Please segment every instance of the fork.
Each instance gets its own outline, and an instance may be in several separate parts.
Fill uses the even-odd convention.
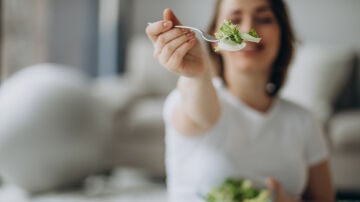
[[[188,29],[198,32],[205,41],[212,42],[218,42],[220,41],[213,36],[205,32],[204,31],[194,27],[180,25],[176,25],[173,27],[179,28]]]
[[[173,27],[178,28],[188,29],[198,32],[205,41],[212,42],[218,42],[220,41],[213,36],[209,34],[204,31],[197,28],[188,26],[180,25],[176,25]],[[148,22],[148,26],[149,25],[153,23]]]

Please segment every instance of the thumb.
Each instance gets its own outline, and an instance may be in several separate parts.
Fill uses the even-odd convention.
[[[273,201],[272,199],[273,202],[275,198],[276,199],[279,195],[281,191],[281,186],[279,182],[275,179],[271,177],[270,176],[267,180],[267,184],[271,192],[272,197]]]
[[[171,9],[168,8],[164,10],[163,15],[163,19],[166,20],[172,21],[174,25],[179,25],[181,24],[177,17],[176,17],[174,13]]]
[[[271,177],[270,176],[267,180],[268,187],[272,190],[275,191],[279,191],[281,186],[280,187],[280,183],[275,179]]]

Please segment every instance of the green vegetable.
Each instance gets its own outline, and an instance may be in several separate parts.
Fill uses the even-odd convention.
[[[240,32],[235,24],[231,23],[231,21],[225,20],[223,24],[219,29],[219,32],[215,33],[215,37],[220,40],[229,40],[236,43],[240,44],[243,40],[240,34]]]
[[[268,190],[264,189],[258,189],[254,188],[251,181],[242,179],[233,179],[229,178],[224,181],[221,186],[215,188],[210,191],[205,197],[207,202],[270,202],[270,194]]]
[[[249,33],[248,31],[248,34],[254,37],[258,38],[258,36],[255,30],[256,29],[251,29]]]
[[[225,20],[224,21],[224,22],[217,32],[215,33],[215,37],[220,40],[219,45],[219,46],[215,48],[215,52],[222,49],[229,50],[233,51],[240,50],[245,47],[244,40],[259,43],[261,39],[262,38],[259,38],[255,30],[251,29],[249,33],[243,33],[238,30],[237,25],[233,24],[231,21]]]

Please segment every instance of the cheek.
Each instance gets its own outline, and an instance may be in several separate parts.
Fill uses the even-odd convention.
[[[274,56],[275,58],[280,48],[281,38],[280,30],[278,29],[271,29],[273,30],[268,30],[268,32],[263,34],[263,42],[266,48],[268,53],[272,55],[276,55]]]

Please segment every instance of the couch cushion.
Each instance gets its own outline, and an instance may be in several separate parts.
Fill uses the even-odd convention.
[[[340,151],[344,151],[351,152],[356,150],[360,152],[360,110],[355,111],[349,111],[338,113],[331,119],[329,126],[329,130],[333,148]]]
[[[127,57],[127,72],[131,78],[133,84],[138,86],[144,94],[167,94],[176,86],[177,76],[171,73],[163,67],[155,60],[153,56],[153,52],[154,48],[149,39],[144,36],[138,36],[132,38],[129,43],[129,49]]]
[[[165,176],[165,162],[164,158],[165,154],[164,132],[164,124],[162,118],[162,110],[165,97],[159,96],[147,96],[146,98],[138,99],[133,105],[127,117],[126,124],[118,123],[115,124],[115,132],[118,134],[116,138],[117,138],[115,150],[114,161],[116,165],[121,165],[132,166],[145,169],[154,176]]]
[[[332,106],[336,100],[340,92],[348,81],[354,62],[354,52],[347,48],[339,46],[319,45],[311,45],[303,45],[298,47],[294,60],[290,67],[287,81],[281,94],[284,97],[307,108],[316,114],[321,121],[326,122],[332,112]]]

